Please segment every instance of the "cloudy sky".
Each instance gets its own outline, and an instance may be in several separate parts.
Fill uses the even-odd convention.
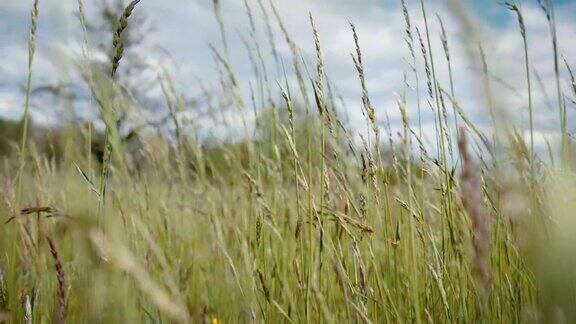
[[[408,50],[405,43],[405,24],[399,0],[275,0],[275,4],[289,32],[301,50],[305,60],[312,65],[314,52],[308,13],[314,15],[321,37],[328,77],[342,96],[350,122],[360,128],[363,123],[360,88],[350,54],[355,50],[349,22],[356,25],[362,49],[368,88],[378,116],[382,122],[387,112],[394,127],[398,128],[401,119],[395,100],[397,95],[407,90],[403,79],[407,72],[407,85],[414,86],[414,79],[410,72]],[[182,90],[192,97],[201,95],[199,78],[211,89],[218,88],[218,71],[209,47],[210,43],[223,52],[222,40],[214,14],[212,0],[142,0],[134,14],[145,16],[152,28],[141,51],[150,65],[169,67]],[[522,39],[515,16],[504,7],[501,1],[461,1],[468,12],[474,18],[492,75],[492,81],[501,103],[520,125],[527,122],[528,115]],[[41,85],[78,80],[70,59],[79,52],[82,36],[77,16],[77,0],[40,0],[40,15],[37,56],[34,66],[34,84]],[[482,127],[488,121],[488,114],[479,92],[478,69],[466,53],[466,38],[470,36],[464,33],[450,1],[426,1],[436,72],[441,87],[449,88],[447,69],[440,38],[440,28],[436,14],[442,17],[447,32],[452,58],[456,97],[468,116]],[[18,119],[23,109],[22,89],[26,79],[28,23],[32,0],[0,0],[0,118]],[[537,132],[553,141],[559,125],[550,35],[546,19],[536,0],[519,1],[525,19],[529,44]],[[241,39],[250,39],[250,25],[243,0],[219,0],[228,43],[228,56],[240,82],[244,97],[249,98],[248,84],[254,80],[248,53]],[[560,52],[570,64],[576,64],[576,1],[555,1],[556,17]],[[282,79],[275,68],[258,0],[247,0],[254,17],[257,39],[261,46],[270,74],[271,87],[277,92],[276,79]],[[37,97],[33,102],[33,119],[40,123],[55,123],[64,108],[46,104]],[[275,43],[290,75],[290,52],[274,18],[267,0],[263,0],[272,24]],[[413,25],[424,32],[424,25],[418,1],[407,0]],[[423,127],[428,134],[434,131],[433,114],[423,100]],[[85,0],[88,20],[95,15],[95,5],[99,0]],[[415,90],[408,90],[411,115],[415,119]],[[569,80],[562,65],[562,85],[569,99]],[[417,45],[418,69],[424,79],[423,62]],[[426,82],[421,82],[421,96],[426,94]],[[574,131],[575,123],[569,121],[569,127]],[[569,104],[568,109],[573,111],[574,106]]]

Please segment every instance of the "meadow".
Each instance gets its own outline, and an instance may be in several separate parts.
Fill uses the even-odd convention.
[[[290,60],[277,61],[283,75],[267,75],[259,53],[265,45],[248,38],[256,53],[250,62],[258,77],[252,94],[245,93],[224,49],[210,47],[231,107],[240,118],[241,137],[233,141],[224,138],[207,143],[177,115],[186,105],[171,77],[160,78],[172,136],[149,130],[127,136],[123,121],[136,100],[118,76],[124,65],[124,34],[141,4],[139,0],[128,3],[116,18],[107,64],[90,65],[91,45],[86,37],[77,65],[105,127],[74,123],[48,131],[30,122],[29,112],[33,86],[38,20],[43,18],[36,0],[31,8],[27,80],[23,120],[13,131],[11,144],[3,147],[0,175],[0,322],[23,323],[233,323],[256,322],[281,323],[446,323],[567,323],[576,321],[576,260],[573,249],[576,235],[576,156],[569,111],[575,107],[576,87],[569,64],[557,47],[554,8],[551,1],[538,2],[549,24],[556,85],[552,97],[558,120],[558,140],[540,151],[535,146],[532,96],[534,85],[522,8],[511,2],[500,7],[516,16],[519,36],[524,40],[525,51],[510,59],[526,64],[527,124],[517,124],[500,105],[471,15],[454,0],[452,13],[467,36],[469,59],[481,68],[473,70],[492,129],[476,126],[454,93],[449,39],[428,33],[432,19],[424,1],[399,1],[406,27],[405,44],[408,63],[423,65],[406,72],[427,90],[419,92],[417,104],[409,100],[406,92],[419,91],[418,86],[396,96],[396,108],[402,116],[402,131],[397,134],[371,101],[363,64],[362,37],[351,22],[349,36],[356,43],[350,62],[356,69],[361,106],[365,129],[354,129],[343,116],[339,99],[325,70],[321,29],[310,13],[309,20],[315,51],[311,67],[302,58],[297,39],[290,35],[273,1],[257,1],[267,11],[264,26],[278,25],[282,33],[276,37],[290,48]],[[435,137],[425,139],[417,112],[430,108],[434,113]],[[78,27],[86,31],[90,16],[78,0]],[[415,28],[407,7],[416,6],[426,25]],[[449,83],[438,81],[438,69],[450,69]],[[213,110],[212,123],[200,120],[195,123],[220,124],[219,112]],[[431,41],[442,41],[443,53],[432,51]],[[216,18],[219,22],[218,1],[214,0]]]

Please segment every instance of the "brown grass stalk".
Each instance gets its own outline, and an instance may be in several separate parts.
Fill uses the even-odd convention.
[[[478,280],[479,285],[483,295],[487,296],[490,288],[491,280],[490,251],[491,240],[490,235],[490,223],[489,216],[483,210],[483,198],[482,181],[480,177],[478,167],[470,151],[467,137],[464,129],[461,129],[458,145],[463,164],[463,168],[461,176],[461,198],[464,209],[472,221],[473,241],[473,246],[475,254],[474,265]]]
[[[63,263],[60,254],[57,249],[56,246],[50,237],[46,237],[50,248],[50,252],[54,260],[54,264],[56,272],[58,283],[58,291],[56,301],[56,306],[54,310],[53,318],[53,322],[59,324],[65,323],[67,314],[68,302],[68,284],[65,273],[63,267]]]

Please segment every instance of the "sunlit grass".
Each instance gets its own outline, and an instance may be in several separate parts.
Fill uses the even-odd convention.
[[[176,133],[176,141],[152,132],[140,134],[138,155],[130,151],[118,128],[118,116],[130,97],[114,75],[122,66],[122,35],[139,3],[133,0],[120,17],[114,39],[110,71],[100,71],[87,64],[80,67],[107,129],[101,135],[90,126],[64,125],[52,144],[60,148],[57,155],[28,138],[25,125],[20,151],[3,158],[0,212],[6,223],[0,226],[0,322],[183,322],[233,323],[238,322],[487,322],[570,322],[576,319],[572,245],[576,223],[571,216],[576,205],[576,177],[573,170],[574,139],[567,134],[565,106],[560,105],[562,146],[556,154],[562,162],[554,165],[539,157],[534,148],[533,122],[530,116],[530,141],[526,143],[517,126],[499,130],[500,136],[483,133],[470,121],[454,96],[453,68],[434,61],[428,24],[414,33],[407,8],[404,12],[410,61],[424,65],[425,76],[411,70],[418,82],[426,82],[426,93],[418,93],[418,107],[411,106],[405,93],[396,97],[403,124],[399,143],[389,126],[379,127],[388,116],[379,116],[370,99],[362,57],[362,37],[351,23],[350,35],[356,46],[350,62],[356,69],[366,129],[359,134],[346,123],[331,87],[334,81],[326,78],[320,28],[310,14],[310,32],[315,45],[314,72],[305,71],[296,42],[288,33],[275,6],[259,2],[267,26],[278,23],[288,45],[297,88],[291,88],[285,66],[277,83],[253,60],[259,83],[275,88],[252,96],[270,95],[265,106],[250,108],[255,99],[244,98],[234,71],[228,60],[228,44],[218,1],[213,1],[225,51],[211,45],[222,83],[242,117],[255,115],[254,130],[242,119],[245,138],[206,144],[184,131],[176,114],[184,105],[168,74],[159,79]],[[435,115],[435,148],[425,147],[421,126],[420,100],[431,106]],[[484,86],[485,103],[495,125],[511,124],[494,111],[487,63],[476,53],[485,70],[477,76]],[[104,138],[102,161],[97,160],[90,144],[99,135]],[[450,84],[442,85],[435,75],[438,68],[449,69]],[[450,64],[449,44],[444,31],[441,35],[446,63]],[[463,12],[458,13],[464,30],[473,33]],[[89,17],[79,1],[83,31]],[[32,34],[29,90],[31,86],[34,45]],[[39,12],[32,10],[33,35]],[[527,76],[529,82],[528,44],[525,37]],[[410,111],[418,111],[418,120],[410,120]],[[421,15],[427,15],[424,1],[420,1]],[[87,40],[82,59],[89,59]],[[510,3],[519,18],[523,11]],[[547,1],[542,7],[552,13]],[[215,113],[213,123],[221,122]]]

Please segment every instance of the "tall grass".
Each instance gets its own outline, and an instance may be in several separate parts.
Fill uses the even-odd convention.
[[[420,1],[411,17],[409,1],[398,2],[404,18],[410,77],[415,79],[416,89],[407,88],[395,98],[402,122],[400,133],[394,135],[388,112],[375,108],[366,75],[371,69],[362,50],[362,35],[351,22],[352,62],[358,81],[358,105],[367,127],[358,131],[346,122],[344,106],[337,103],[337,80],[331,80],[324,60],[323,25],[310,14],[310,37],[293,38],[273,2],[257,1],[262,23],[250,0],[243,2],[251,29],[244,43],[256,81],[250,84],[250,98],[245,98],[244,88],[228,56],[233,52],[219,1],[212,1],[223,46],[210,45],[223,92],[205,95],[229,103],[212,108],[222,110],[189,124],[179,115],[186,105],[168,71],[160,71],[158,80],[175,133],[174,141],[159,133],[141,131],[138,168],[118,131],[118,116],[126,111],[130,94],[114,76],[123,68],[122,34],[140,2],[131,1],[119,18],[113,41],[109,70],[101,71],[84,62],[80,67],[105,125],[103,162],[93,158],[90,144],[98,134],[92,126],[66,125],[59,130],[63,154],[56,160],[48,158],[23,132],[19,158],[6,157],[1,179],[0,214],[7,217],[0,234],[0,322],[211,322],[332,322],[569,322],[576,321],[572,246],[576,225],[571,216],[576,200],[576,176],[568,163],[553,166],[538,156],[533,134],[527,144],[517,126],[490,131],[473,123],[457,97],[458,83],[445,29],[460,28],[473,40],[471,24],[461,15],[460,26],[450,26],[437,19],[445,62],[437,59],[425,2]],[[481,43],[468,46],[471,61],[483,67],[476,77],[483,82],[486,105],[494,125],[511,125],[490,88],[489,66]],[[228,125],[225,115],[241,114],[238,140],[204,143],[196,136],[202,127]],[[435,146],[429,148],[422,127],[422,108],[434,111]],[[560,103],[563,140],[559,152],[567,162],[574,138],[567,135],[569,122]],[[525,54],[526,78],[531,99],[529,48],[519,7],[509,4],[519,19]],[[38,12],[36,1],[32,14],[28,85],[30,89]],[[310,42],[314,49],[312,74],[298,44]],[[555,45],[556,41],[552,3],[543,3]],[[288,48],[288,60],[283,60],[274,32],[277,27]],[[85,32],[90,15],[79,0],[80,24]],[[555,70],[558,96],[569,96],[560,85],[561,74],[556,61]],[[530,134],[535,132],[533,112],[538,107],[530,102]],[[91,50],[85,37],[82,58],[89,61]],[[27,91],[24,122],[27,126],[31,90]],[[446,84],[437,75],[443,68],[449,72]],[[264,33],[268,44],[258,44],[257,33]],[[426,84],[426,95],[420,96],[420,81]],[[552,45],[557,60],[560,49]]]

